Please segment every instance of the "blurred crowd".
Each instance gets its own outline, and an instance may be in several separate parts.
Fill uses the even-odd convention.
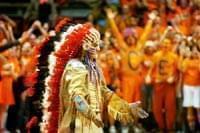
[[[200,9],[200,1],[195,0],[121,0],[121,5],[116,7],[108,5],[99,9],[101,16],[99,20],[95,11],[91,16],[87,17],[102,34],[102,42],[100,51],[98,61],[103,71],[107,85],[111,90],[116,92],[121,97],[130,103],[140,101],[142,106],[150,115],[148,119],[144,120],[138,120],[137,124],[131,125],[120,124],[109,117],[109,122],[105,124],[105,132],[115,133],[120,132],[124,133],[133,132],[200,132]],[[54,31],[48,23],[43,23],[38,20],[34,21],[28,28],[24,30],[20,37],[16,39],[13,33],[18,25],[12,19],[2,14],[0,17],[0,96],[0,133],[8,131],[13,132],[27,132],[31,128],[38,124],[39,119],[32,115],[32,106],[40,106],[40,100],[30,100],[38,90],[30,87],[26,83],[26,77],[34,71],[36,66],[35,61],[35,49],[49,36],[55,34]]]
[[[34,71],[35,66],[32,62],[34,53],[34,48],[40,43],[48,36],[49,32],[48,24],[46,23],[42,25],[40,21],[34,21],[30,28],[23,32],[20,38],[18,39],[15,38],[12,30],[17,26],[15,22],[6,16],[2,15],[0,19],[0,45],[1,49],[0,58],[0,73],[1,71],[0,80],[0,133],[7,131],[4,129],[7,121],[7,127],[11,132],[15,132],[15,129],[22,127],[24,128],[24,125],[28,118],[24,117],[24,112],[28,108],[24,104],[26,100],[26,97],[30,97],[34,95],[34,90],[26,89],[25,83],[24,81],[26,76],[30,73]],[[37,30],[37,33],[32,33]],[[25,133],[25,130],[21,131]]]

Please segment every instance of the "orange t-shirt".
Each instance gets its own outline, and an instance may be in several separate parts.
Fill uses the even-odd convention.
[[[172,52],[168,51],[168,52],[159,51],[155,53],[153,57],[154,64],[153,73],[153,78],[155,81],[158,80],[161,82],[163,82],[167,81],[167,79],[171,76],[176,77],[177,73],[178,58],[176,54]]]
[[[142,70],[140,69],[142,69],[142,65],[144,58],[144,56],[140,53],[136,51],[129,50],[128,52],[127,50],[127,54],[122,56],[121,63],[120,71],[122,74],[123,75],[129,76],[136,75],[136,76],[141,74]]]
[[[21,69],[20,66],[19,60],[15,57],[13,57],[10,59],[13,65],[14,69],[14,76],[13,74],[14,78],[17,78],[20,74]]]
[[[120,87],[121,95],[123,99],[130,103],[133,102],[137,102],[135,101],[141,100],[141,92],[140,90],[142,85],[143,77],[143,70],[142,72],[143,66],[142,67],[143,59],[143,55],[140,53],[139,53],[136,51],[127,50],[126,54],[123,55],[121,59],[120,72]]]
[[[12,87],[13,81],[14,79],[12,74],[8,75],[4,75],[0,78],[2,78],[0,82],[1,82],[0,91],[0,104],[13,105],[15,102],[13,92],[13,85]],[[9,58],[7,61],[7,63],[3,65],[10,65],[10,67],[15,67],[14,66],[14,65],[12,61],[12,58]],[[3,70],[4,69],[6,68],[2,68],[1,75]],[[12,69],[14,68],[10,68]]]
[[[200,60],[198,59],[185,59],[183,62],[183,68],[185,69],[183,74],[184,84],[195,86],[200,86]]]

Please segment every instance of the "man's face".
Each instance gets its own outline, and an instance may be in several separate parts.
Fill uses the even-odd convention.
[[[131,35],[127,37],[126,36],[125,40],[128,45],[128,46],[132,46],[136,44],[136,37],[135,37],[132,35]]]
[[[100,45],[101,41],[100,38],[100,34],[96,29],[92,28],[91,27],[90,32],[87,36],[86,34],[86,37],[83,42],[83,50],[87,51],[91,54],[90,55],[96,58],[97,54],[97,51],[101,50],[100,49]]]
[[[154,47],[152,46],[148,46],[147,48],[146,46],[145,53],[149,55],[153,54],[155,50],[155,45]]]

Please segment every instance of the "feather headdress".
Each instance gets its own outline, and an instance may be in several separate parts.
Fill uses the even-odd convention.
[[[79,24],[70,26],[66,29],[64,28],[66,24],[62,23],[64,27],[62,28],[60,27],[56,28],[62,32],[60,35],[60,40],[58,41],[54,41],[54,50],[48,57],[48,61],[49,65],[48,66],[49,74],[45,79],[45,92],[43,96],[43,100],[42,104],[43,108],[43,114],[41,126],[41,132],[48,133],[56,133],[58,128],[59,110],[59,92],[60,82],[65,66],[70,59],[79,57],[81,55],[82,49],[82,44],[84,39],[89,32],[90,27],[91,29],[91,24]]]

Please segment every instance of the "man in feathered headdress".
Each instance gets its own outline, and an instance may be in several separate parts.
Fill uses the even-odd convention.
[[[96,61],[97,55],[97,51],[99,50],[100,38],[100,34],[92,25],[87,23],[88,24],[78,24],[69,26],[65,26],[59,29],[64,32],[60,36],[60,41],[55,42],[55,50],[49,57],[49,69],[50,75],[46,79],[46,91],[44,96],[44,100],[46,112],[44,108],[45,115],[46,114],[43,118],[42,129],[41,127],[42,132],[56,132],[63,133],[74,132],[79,133],[83,132],[94,133],[103,133],[103,118],[104,112],[108,112],[111,117],[124,123],[128,123],[135,122],[139,118],[145,118],[149,115],[145,111],[140,108],[138,103],[129,104],[120,98],[106,87],[103,75]]]

